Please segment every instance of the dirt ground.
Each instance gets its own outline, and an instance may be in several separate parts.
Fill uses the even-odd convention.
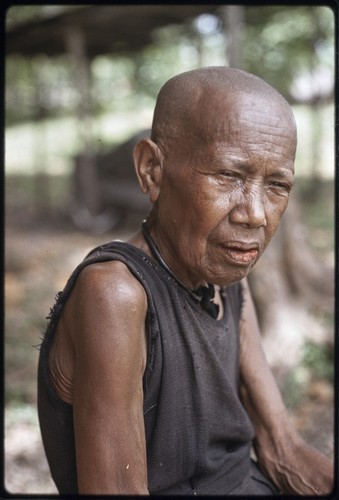
[[[38,354],[37,346],[40,342],[41,334],[47,323],[46,319],[57,292],[62,289],[70,273],[92,247],[110,239],[127,239],[130,230],[115,231],[113,235],[97,236],[66,228],[53,227],[39,224],[25,226],[24,219],[20,226],[7,225],[5,239],[6,261],[5,288],[5,382],[6,386],[5,399],[5,485],[9,493],[40,494],[51,494],[57,491],[50,476],[41,441],[36,410],[36,373]],[[291,410],[291,417],[308,442],[315,445],[329,456],[333,456],[333,389],[330,384],[321,380],[315,382],[309,390],[309,397]]]

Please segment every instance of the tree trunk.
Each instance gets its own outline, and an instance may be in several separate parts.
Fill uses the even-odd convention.
[[[334,267],[317,257],[311,249],[307,241],[307,234],[305,226],[301,221],[300,208],[296,192],[294,192],[277,233],[273,238],[267,250],[249,276],[249,280],[257,310],[259,321],[263,335],[263,341],[268,359],[272,367],[281,372],[287,371],[292,367],[297,365],[300,361],[305,340],[334,343],[333,333],[325,322],[325,318],[332,315],[334,310]]]

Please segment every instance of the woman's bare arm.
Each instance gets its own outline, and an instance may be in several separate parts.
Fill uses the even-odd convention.
[[[147,300],[145,290],[120,261],[89,266],[80,274],[67,306],[67,317],[74,348],[74,374],[73,403],[76,455],[79,493],[88,494],[147,494],[147,472],[146,449],[143,414],[143,387],[142,383],[146,360],[145,319],[147,310]]]
[[[273,375],[268,365],[262,348],[259,329],[255,310],[246,279],[243,283],[244,295],[244,303],[240,328],[240,354],[241,396],[245,407],[250,415],[256,431],[256,437],[254,445],[260,467],[274,482],[282,492],[303,495],[329,494],[333,486],[333,467],[332,462],[319,452],[305,443],[296,432],[290,421],[289,417]]]

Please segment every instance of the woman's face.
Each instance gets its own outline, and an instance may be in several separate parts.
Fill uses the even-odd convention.
[[[226,286],[244,278],[259,259],[276,230],[287,205],[293,183],[295,148],[296,141],[294,128],[288,120],[271,109],[252,102],[244,96],[241,101],[228,108],[227,127],[221,135],[217,115],[215,119],[218,126],[218,138],[202,146],[197,142],[178,146],[179,150],[190,148],[192,160],[182,162],[182,155],[173,150],[164,161],[160,190],[155,209],[155,220],[152,226],[155,239],[162,255],[178,278],[189,287],[195,288],[205,282]]]

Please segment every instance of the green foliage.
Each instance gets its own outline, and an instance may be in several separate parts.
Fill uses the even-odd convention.
[[[280,386],[285,404],[289,408],[294,408],[310,398],[309,392],[313,382],[322,380],[333,386],[334,374],[334,356],[333,349],[327,345],[323,344],[317,344],[306,340],[303,350],[303,356],[301,362],[298,366],[287,373],[280,381]]]
[[[333,383],[334,377],[334,355],[333,348],[323,344],[317,344],[310,342],[306,342],[304,348],[303,365],[311,371],[315,378],[321,378]]]
[[[107,110],[115,110],[123,105],[127,108],[133,108],[136,99],[154,99],[161,85],[174,74],[203,65],[227,63],[226,54],[228,43],[227,33],[222,33],[220,20],[213,25],[198,21],[204,16],[183,25],[169,25],[153,32],[153,44],[134,54],[101,56],[92,60],[92,101],[94,114]],[[293,6],[245,6],[244,10],[245,20],[242,45],[243,69],[254,73],[268,81],[291,101],[294,83],[302,74],[312,75],[313,71],[326,67],[329,75],[333,72],[334,26],[333,12],[327,7]],[[35,120],[48,116],[74,114],[81,98],[75,86],[69,60],[66,54],[52,59],[40,55],[28,60],[19,57],[8,57],[6,65],[6,82],[7,124],[30,119]],[[36,21],[71,6],[23,6],[10,8],[7,17],[7,27],[32,19]]]
[[[290,371],[283,379],[280,383],[284,402],[288,408],[292,408],[296,407],[299,403],[303,401],[305,397],[305,389],[306,385],[304,379],[305,371],[299,368]]]
[[[69,66],[69,62],[65,56],[55,57],[52,64],[49,58],[43,55],[40,55],[30,59],[19,56],[8,57],[6,61],[6,123],[8,126],[20,121],[39,120],[51,116],[57,117],[67,114],[74,114],[75,109],[80,97],[78,91],[74,86],[72,80]]]
[[[268,81],[290,100],[292,99],[291,86],[294,80],[304,72],[311,74],[314,69],[325,65],[329,68],[333,69],[334,35],[334,20],[332,11],[327,7],[294,6],[290,7],[261,7],[247,7],[246,12],[246,22],[245,39],[243,45],[244,68],[248,71],[254,73]]]

